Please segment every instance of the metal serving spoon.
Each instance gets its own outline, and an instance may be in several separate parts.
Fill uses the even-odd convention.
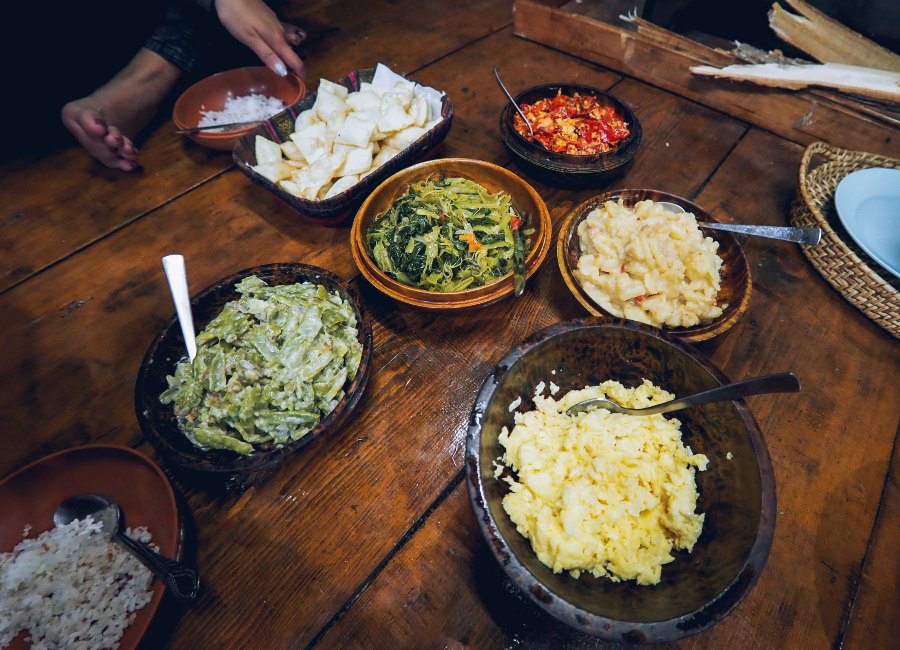
[[[194,600],[199,592],[200,583],[196,571],[177,561],[166,558],[128,537],[124,532],[123,516],[119,505],[107,497],[99,494],[82,494],[67,499],[58,506],[53,516],[53,521],[56,526],[62,526],[90,515],[94,521],[101,524],[102,530],[122,545],[165,582],[167,587],[178,599],[186,601]]]
[[[162,257],[162,262],[174,303],[178,319],[186,346],[189,359],[192,362],[196,356],[197,351],[195,334],[187,282],[185,265],[183,255],[173,254]]]
[[[708,222],[698,222],[698,225],[704,228],[734,232],[749,235],[794,242],[803,244],[814,245],[820,242],[822,235],[821,227],[788,227],[753,225],[731,224]],[[677,204],[664,201],[655,202],[668,211],[674,213],[686,212],[685,208]]]
[[[789,392],[799,392],[800,382],[792,372],[783,373],[763,376],[729,384],[689,396],[649,407],[636,409],[622,406],[611,400],[600,398],[589,399],[575,404],[566,411],[566,415],[575,415],[591,409],[602,408],[615,413],[644,416],[669,412],[718,401],[733,400],[752,395]]]
[[[187,134],[220,129],[224,131],[236,129],[248,126],[252,126],[260,124],[262,120],[254,120],[256,121],[239,122],[235,123],[211,125],[200,127],[201,126],[175,130],[174,133],[179,134]]]
[[[522,118],[529,130],[534,142],[536,142],[542,147],[546,148],[543,143],[536,139],[534,139],[534,131],[530,122],[518,105],[500,78],[497,68],[494,66],[493,71],[498,83],[512,105]]]

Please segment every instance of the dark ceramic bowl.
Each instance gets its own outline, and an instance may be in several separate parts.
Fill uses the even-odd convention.
[[[712,215],[699,206],[678,196],[654,190],[635,190],[625,189],[611,191],[588,199],[570,212],[561,225],[557,242],[557,259],[562,276],[567,286],[579,303],[593,316],[616,318],[590,297],[574,274],[581,253],[578,226],[592,210],[608,201],[622,200],[627,207],[632,207],[641,200],[665,201],[675,203],[696,216],[698,221],[711,222],[717,221]],[[719,293],[717,297],[718,304],[728,304],[720,316],[711,322],[690,327],[662,328],[668,333],[691,342],[706,340],[723,333],[739,321],[749,306],[752,284],[750,269],[740,244],[731,233],[719,230],[704,230],[703,234],[715,240],[719,246],[717,253],[723,262],[720,272],[721,280]]]
[[[522,137],[515,129],[513,119],[516,111],[508,101],[501,112],[500,121],[500,138],[516,164],[528,175],[546,184],[576,188],[607,182],[620,174],[636,155],[642,140],[642,129],[638,118],[627,105],[614,96],[594,87],[577,84],[547,84],[528,89],[515,97],[516,104],[530,104],[541,99],[554,97],[561,91],[565,96],[576,92],[582,95],[594,95],[601,103],[613,106],[629,126],[632,133],[609,152],[591,155],[576,155],[551,152],[539,144]]]
[[[358,371],[345,386],[345,395],[332,412],[321,420],[318,425],[299,440],[279,447],[258,445],[253,453],[246,456],[225,450],[203,450],[193,445],[180,430],[171,405],[162,405],[158,397],[167,387],[166,376],[174,373],[175,365],[186,355],[184,342],[176,317],[170,319],[153,341],[145,355],[138,374],[135,395],[136,415],[142,431],[167,463],[184,470],[222,475],[224,479],[234,481],[235,475],[251,476],[278,463],[319,436],[338,430],[345,423],[361,397],[367,380],[372,346],[372,331],[369,317],[356,290],[334,273],[314,266],[295,263],[280,263],[251,268],[232,275],[203,290],[190,301],[197,332],[202,330],[223,308],[226,303],[239,297],[233,286],[245,277],[256,275],[271,285],[290,284],[307,281],[325,286],[329,292],[336,291],[353,305],[357,318],[358,338],[363,347],[361,362]]]
[[[236,142],[233,152],[233,159],[237,166],[255,182],[272,192],[309,220],[322,225],[340,225],[348,220],[370,192],[391,175],[416,162],[434,156],[449,132],[454,114],[452,103],[447,95],[443,95],[440,121],[426,133],[380,167],[365,176],[347,190],[327,199],[311,200],[295,196],[253,171],[252,166],[256,164],[255,137],[259,135],[280,143],[287,141],[294,130],[297,115],[313,106],[318,94],[314,92],[306,95],[301,101],[254,128]],[[346,87],[352,92],[359,90],[361,83],[373,81],[374,69],[360,69],[336,82]]]
[[[466,464],[468,489],[478,522],[491,550],[511,580],[549,614],[580,631],[620,642],[668,642],[703,630],[725,617],[753,588],[768,557],[775,525],[775,482],[768,450],[757,423],[743,400],[716,403],[673,413],[682,423],[683,440],[694,452],[708,455],[709,469],[697,473],[698,511],[706,514],[703,530],[691,554],[676,550],[674,561],[663,566],[660,584],[640,587],[633,581],[616,583],[584,574],[577,580],[566,573],[555,574],[537,559],[528,540],[520,535],[501,505],[509,485],[495,478],[492,462],[504,453],[497,436],[503,426],[513,429],[514,415],[507,406],[521,396],[519,411],[533,410],[532,392],[538,383],[552,381],[561,387],[558,398],[570,390],[615,379],[628,386],[638,386],[644,378],[680,396],[725,384],[729,380],[709,361],[685,344],[661,334],[658,330],[625,321],[605,323],[587,319],[560,323],[538,332],[509,352],[484,381],[473,408],[467,437]]]
[[[306,87],[302,79],[292,73],[282,78],[265,66],[234,69],[215,74],[196,83],[183,92],[173,107],[173,121],[177,129],[187,129],[197,127],[204,111],[221,111],[228,99],[253,94],[259,94],[280,99],[287,107],[297,102],[305,95]],[[254,124],[244,127],[222,131],[204,131],[187,134],[188,138],[208,148],[225,151],[231,151],[236,140],[255,129]]]

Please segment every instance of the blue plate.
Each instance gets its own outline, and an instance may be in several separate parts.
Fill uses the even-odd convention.
[[[835,195],[835,204],[840,221],[853,239],[871,258],[896,277],[900,279],[900,169],[873,168],[850,173],[838,184]]]

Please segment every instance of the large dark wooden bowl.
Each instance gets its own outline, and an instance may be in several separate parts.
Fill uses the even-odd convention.
[[[518,215],[524,217],[524,228],[534,228],[535,232],[530,237],[530,248],[526,256],[526,277],[533,275],[544,260],[551,244],[552,228],[548,209],[534,188],[517,175],[502,167],[483,161],[458,158],[450,158],[425,162],[405,169],[393,175],[372,192],[359,209],[351,229],[351,250],[357,266],[368,281],[383,293],[396,300],[418,308],[437,311],[457,311],[489,305],[511,295],[514,291],[512,272],[484,286],[455,292],[428,291],[407,285],[392,278],[378,267],[371,255],[366,240],[366,233],[374,221],[389,209],[393,202],[408,191],[410,185],[420,181],[445,177],[461,177],[475,181],[493,193],[501,190],[511,195],[513,207]]]
[[[310,431],[297,441],[280,446],[258,445],[253,453],[245,456],[226,450],[198,448],[189,441],[179,427],[172,406],[160,404],[159,396],[167,387],[166,376],[173,374],[176,364],[185,357],[185,344],[176,317],[170,319],[153,341],[145,355],[138,374],[135,393],[135,405],[138,422],[144,434],[160,454],[165,462],[192,473],[219,474],[225,481],[236,482],[249,481],[261,470],[272,467],[317,437],[340,429],[358,403],[367,382],[372,345],[372,333],[370,319],[356,290],[336,274],[318,267],[296,263],[277,263],[246,269],[223,279],[199,293],[191,301],[195,328],[199,331],[221,312],[225,304],[240,297],[233,286],[245,277],[256,275],[270,285],[290,284],[307,281],[325,286],[329,292],[336,291],[353,306],[357,319],[358,339],[363,348],[359,370],[345,385],[345,395],[332,412],[325,417]]]
[[[695,215],[698,221],[717,221],[711,214],[689,200],[662,191],[624,189],[607,192],[588,199],[570,212],[562,223],[557,240],[557,259],[562,276],[569,289],[578,301],[591,315],[611,319],[616,318],[590,297],[574,274],[581,252],[577,227],[593,209],[602,206],[605,202],[622,200],[628,208],[643,200],[666,201],[676,204]],[[752,284],[750,269],[740,244],[731,233],[717,230],[703,230],[704,235],[715,240],[719,246],[717,252],[723,262],[720,272],[721,286],[717,298],[718,304],[728,304],[720,317],[708,323],[690,327],[662,327],[665,331],[687,341],[696,342],[712,338],[728,330],[743,316],[749,306]]]
[[[472,411],[467,437],[466,458],[467,483],[476,518],[491,550],[513,582],[547,612],[578,630],[610,640],[629,642],[667,642],[701,631],[722,619],[744,598],[757,581],[769,553],[775,525],[775,482],[769,454],[758,425],[743,400],[715,403],[670,414],[681,420],[684,443],[710,459],[707,471],[697,472],[698,512],[706,513],[703,530],[692,552],[675,551],[676,560],[662,567],[661,582],[654,586],[639,586],[633,581],[616,583],[584,574],[577,580],[566,573],[556,574],[538,560],[529,542],[519,532],[501,505],[509,485],[495,478],[492,462],[504,452],[497,439],[502,427],[514,427],[514,414],[508,406],[521,396],[520,412],[534,410],[532,398],[536,384],[552,381],[561,387],[558,398],[570,390],[615,379],[632,388],[645,378],[678,396],[713,388],[729,381],[709,360],[687,345],[655,329],[625,320],[607,324],[591,318],[560,323],[538,332],[506,354],[483,383]]]

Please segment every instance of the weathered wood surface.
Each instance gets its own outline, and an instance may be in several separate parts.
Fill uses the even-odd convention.
[[[341,430],[314,442],[241,496],[225,497],[174,479],[189,511],[204,595],[185,611],[169,606],[157,617],[147,647],[296,648],[611,647],[555,623],[507,584],[478,532],[461,478],[464,438],[472,401],[483,378],[509,347],[540,327],[585,314],[563,287],[553,249],[523,297],[466,314],[443,316],[406,309],[384,298],[359,278],[349,252],[349,228],[312,227],[234,168],[185,192],[177,192],[146,214],[136,211],[117,229],[0,294],[0,336],[11,342],[0,365],[1,476],[44,453],[89,441],[127,443],[153,455],[134,421],[132,394],[137,367],[153,335],[173,311],[158,259],[176,243],[188,261],[190,285],[195,291],[236,270],[267,262],[296,260],[323,266],[357,282],[373,320],[375,347],[369,384],[353,419]],[[883,615],[885,601],[897,597],[897,461],[889,468],[896,437],[900,347],[826,285],[792,245],[759,241],[746,244],[756,292],[747,315],[730,333],[700,346],[733,379],[784,369],[796,370],[805,388],[798,396],[757,397],[748,400],[767,438],[777,478],[779,514],[770,562],[754,591],[723,623],[678,645],[684,647],[836,647],[842,638],[854,648],[897,637],[896,617]],[[458,113],[443,152],[512,166],[497,136],[496,120],[505,100],[493,80],[494,63],[513,90],[564,78],[611,89],[637,112],[644,126],[644,146],[627,173],[606,185],[575,192],[534,184],[549,206],[556,230],[569,209],[608,187],[652,187],[692,198],[727,222],[785,224],[802,147],[640,81],[514,36],[496,6],[480,3],[493,27],[476,39],[453,40],[448,34],[394,50],[400,69],[406,60],[420,81],[448,90]],[[331,77],[347,72],[338,45],[347,41],[361,53],[384,26],[345,23],[317,32],[335,3],[297,4],[298,15],[311,16],[312,46],[329,58],[318,64]],[[418,3],[398,2],[385,9],[396,18],[416,9]],[[848,404],[884,404],[861,417]],[[341,12],[371,11],[364,3],[349,2]]]
[[[0,292],[160,206],[231,167],[231,153],[210,151],[175,133],[171,119],[166,119],[140,146],[141,172],[125,175],[96,163],[75,146],[39,158],[11,161],[0,168]],[[354,69],[372,67],[382,61],[401,73],[412,73],[424,65],[510,24],[510,3],[475,0],[443,3],[432,0],[418,3],[415,15],[406,12],[403,2],[386,12],[382,3],[360,3],[352,7],[336,2],[299,3],[288,11],[288,17],[309,30],[310,40],[302,48],[309,84],[314,90],[320,78],[339,79]],[[420,16],[441,14],[439,31]]]
[[[900,150],[898,128],[859,113],[818,93],[799,91],[785,92],[697,77],[690,73],[689,66],[698,64],[696,58],[674,47],[663,46],[657,41],[645,38],[619,21],[614,24],[583,14],[587,11],[581,3],[559,7],[563,3],[540,0],[515,0],[515,31],[517,35],[579,56],[674,92],[803,144],[822,140],[842,147],[896,156]]]

